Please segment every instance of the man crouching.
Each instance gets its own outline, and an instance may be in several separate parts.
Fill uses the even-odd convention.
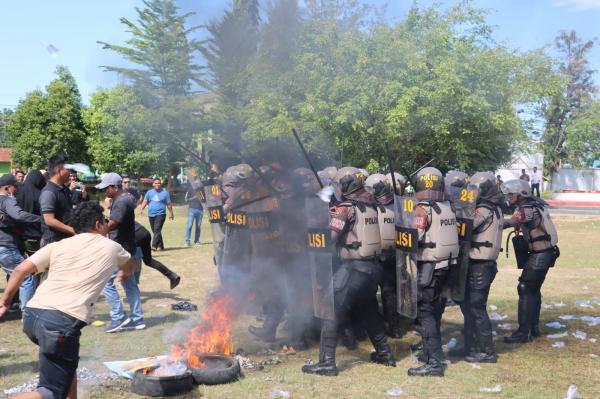
[[[19,395],[14,398],[75,398],[77,390],[76,368],[78,367],[81,329],[90,321],[94,304],[113,272],[116,264],[121,267],[117,277],[126,280],[131,274],[130,254],[117,243],[107,238],[108,228],[103,215],[103,209],[96,202],[83,202],[73,212],[70,224],[76,232],[75,236],[47,245],[19,264],[12,274],[0,302],[0,319],[7,311],[13,296],[26,276],[52,270],[45,281],[38,289],[23,311],[23,329],[32,342],[39,346],[39,365],[40,375],[38,387],[35,391]]]

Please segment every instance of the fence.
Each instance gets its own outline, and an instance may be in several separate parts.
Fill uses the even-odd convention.
[[[586,191],[600,191],[600,169],[591,169],[562,169],[553,173],[552,180],[552,190],[555,191],[571,190]]]

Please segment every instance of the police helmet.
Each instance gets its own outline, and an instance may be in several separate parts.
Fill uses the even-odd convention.
[[[503,183],[500,188],[501,192],[506,195],[510,194],[514,194],[519,195],[523,197],[531,197],[531,188],[528,182],[520,179],[513,179]]]
[[[324,186],[331,185],[335,178],[337,172],[337,168],[333,166],[324,169],[318,172],[318,174]]]
[[[337,171],[334,182],[339,188],[342,195],[350,194],[364,187],[365,180],[365,176],[358,168],[352,167],[343,167]]]
[[[392,192],[392,184],[387,182],[386,176],[382,174],[377,173],[371,175],[366,178],[364,185],[367,190],[377,197],[387,193]]]
[[[427,167],[422,169],[417,173],[416,180],[415,188],[417,192],[428,190],[443,192],[444,190],[444,181],[442,173],[436,168],[432,167]]]
[[[470,178],[469,183],[477,189],[478,196],[482,198],[489,198],[499,193],[498,187],[495,176],[491,173],[487,172],[477,172]]]
[[[402,194],[403,193],[407,182],[406,178],[402,175],[398,173],[394,172],[394,176],[396,184],[396,192],[400,194]],[[393,182],[391,177],[391,173],[387,173],[389,174],[386,174],[386,179],[391,187],[392,185],[393,187]]]

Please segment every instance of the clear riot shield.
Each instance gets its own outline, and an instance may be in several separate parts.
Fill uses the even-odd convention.
[[[329,207],[327,203],[322,201],[318,196],[306,198],[305,209],[307,232],[307,240],[306,242],[308,254],[313,295],[314,316],[318,318],[329,320],[334,320],[333,261],[333,251],[330,239],[331,235],[329,225]]]
[[[460,302],[464,300],[469,264],[469,254],[477,196],[477,191],[475,187],[468,185],[465,187],[452,187],[449,192],[456,215],[460,249],[457,265],[451,267],[449,273],[445,289],[443,295],[451,299],[456,302]]]
[[[396,260],[397,290],[397,305],[398,313],[405,317],[416,318],[417,314],[417,264],[416,257],[418,249],[418,230],[413,227],[413,222],[417,200],[412,196],[395,196],[394,200],[396,208],[395,230]]]
[[[221,262],[223,247],[223,243],[225,236],[225,218],[223,210],[223,204],[221,191],[218,185],[214,184],[215,185],[205,185],[204,188],[205,201],[207,210],[209,223],[211,228],[212,237],[214,246],[214,259],[216,266],[220,266]]]

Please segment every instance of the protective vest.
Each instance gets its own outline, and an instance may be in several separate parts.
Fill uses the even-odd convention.
[[[381,251],[387,251],[391,250],[395,251],[395,220],[394,203],[386,205],[378,205],[377,209],[378,213],[378,221],[380,233],[381,243]]]
[[[533,218],[533,225],[536,227],[530,228],[526,227],[523,229],[525,236],[529,243],[529,249],[532,251],[543,251],[552,248],[558,244],[558,237],[556,228],[550,216],[548,207],[536,202],[531,204],[529,203],[522,206],[525,208],[531,208],[534,213]]]
[[[430,218],[430,222],[422,241],[419,244],[417,255],[417,261],[434,262],[439,262],[446,261],[450,264],[455,264],[459,253],[459,241],[455,214],[448,201],[422,201],[418,204],[424,206]]]
[[[372,258],[381,252],[381,241],[378,214],[375,208],[366,204],[358,204],[346,202],[340,205],[352,206],[355,214],[355,220],[344,239],[340,251],[340,258],[345,260],[354,259],[367,259]]]
[[[502,243],[503,221],[501,207],[483,203],[478,205],[476,209],[486,209],[492,217],[483,224],[473,231],[471,239],[471,248],[469,254],[469,259],[480,260],[496,260],[502,248]]]

